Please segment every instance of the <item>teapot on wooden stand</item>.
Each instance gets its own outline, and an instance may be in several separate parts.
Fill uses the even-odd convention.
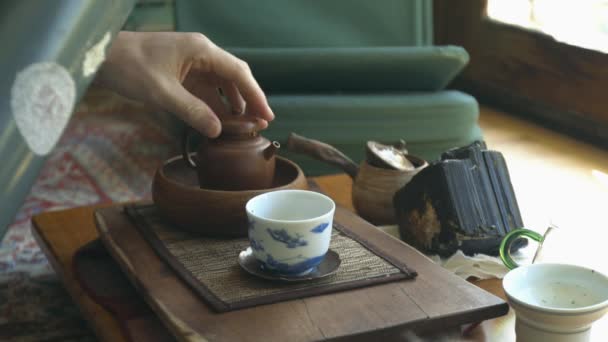
[[[218,138],[212,139],[203,137],[194,157],[190,151],[190,140],[194,131],[190,130],[183,136],[182,145],[182,155],[188,166],[196,170],[200,187],[208,189],[237,191],[244,190],[255,190],[271,188],[274,181],[276,161],[275,154],[280,145],[277,141],[272,142],[258,134],[261,128],[257,119],[250,115],[244,114],[226,116],[222,118],[222,132]]]

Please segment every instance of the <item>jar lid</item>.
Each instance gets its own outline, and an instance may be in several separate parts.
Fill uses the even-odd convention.
[[[261,128],[260,124],[256,118],[251,115],[247,114],[232,114],[220,118],[222,123],[222,134],[233,135],[255,135]]]

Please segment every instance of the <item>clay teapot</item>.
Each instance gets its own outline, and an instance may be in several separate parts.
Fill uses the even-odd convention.
[[[222,131],[219,137],[212,139],[203,136],[194,159],[189,149],[193,131],[189,130],[184,136],[182,142],[182,148],[183,158],[189,166],[197,171],[200,188],[237,191],[242,190],[258,190],[272,187],[275,174],[276,151],[280,146],[278,142],[271,142],[259,134],[260,128],[258,121],[252,115],[242,114],[233,114],[222,118]]]
[[[298,153],[304,154],[337,167],[341,169],[353,179],[352,194],[353,206],[359,215],[372,223],[380,225],[395,224],[396,219],[393,201],[394,194],[405,185],[421,170],[429,164],[425,160],[408,154],[402,141],[393,145],[387,145],[372,141],[366,143],[366,158],[358,165],[336,148],[320,141],[303,137],[292,132],[287,141],[288,150]]]

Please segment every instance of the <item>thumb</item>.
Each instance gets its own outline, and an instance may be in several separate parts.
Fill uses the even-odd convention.
[[[160,97],[161,107],[173,113],[189,125],[206,136],[212,138],[217,137],[221,131],[221,124],[219,118],[207,104],[184,88],[179,82],[175,81],[170,87],[165,88],[164,95]]]

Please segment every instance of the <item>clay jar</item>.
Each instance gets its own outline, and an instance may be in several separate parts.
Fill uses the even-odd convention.
[[[240,115],[230,115],[222,119],[222,132],[218,138],[212,139],[203,137],[194,158],[189,150],[189,141],[192,134],[192,130],[185,134],[182,145],[183,157],[189,167],[196,169],[200,187],[208,189],[223,190],[255,190],[271,188],[275,172],[275,152],[280,146],[278,142],[272,142],[258,134],[260,128],[257,120],[250,115],[242,114]]]
[[[426,161],[412,155],[407,155],[408,160],[413,164],[415,168],[411,170],[397,170],[377,167],[364,160],[360,165],[357,173],[353,180],[352,195],[353,206],[359,215],[369,221],[377,225],[391,225],[397,223],[393,201],[394,194],[400,189],[410,182],[417,173],[428,165]]]

